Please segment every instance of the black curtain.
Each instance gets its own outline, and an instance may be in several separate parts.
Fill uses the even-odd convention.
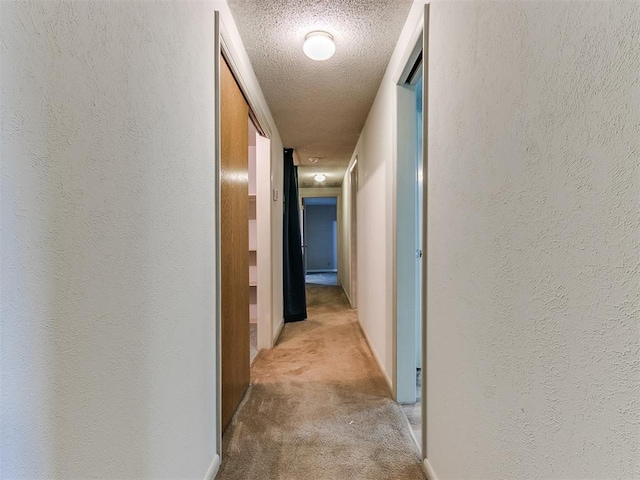
[[[305,279],[302,252],[302,245],[300,231],[300,220],[298,194],[298,184],[297,169],[293,161],[293,149],[284,149],[284,193],[283,197],[284,205],[283,240],[283,279],[284,301],[284,322],[291,322],[301,321],[307,318],[306,306]]]

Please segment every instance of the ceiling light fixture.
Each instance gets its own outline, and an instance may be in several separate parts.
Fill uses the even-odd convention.
[[[318,182],[323,182],[326,180],[326,176],[323,174],[317,174],[314,176],[314,180]]]
[[[332,35],[323,31],[313,31],[306,35],[303,47],[304,53],[310,58],[317,61],[322,61],[331,58],[335,52],[336,47],[335,46]]]

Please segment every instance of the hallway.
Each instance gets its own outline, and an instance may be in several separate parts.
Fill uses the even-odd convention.
[[[340,287],[322,286],[307,286],[308,320],[286,325],[277,345],[272,350],[261,350],[252,367],[252,384],[223,439],[223,464],[216,479],[370,479],[424,479],[419,454],[400,406],[394,402],[357,322],[356,311],[349,308],[347,300]]]
[[[419,0],[150,0],[141,2],[0,0],[0,453],[0,479],[234,479],[422,479],[421,465],[428,479],[640,480],[640,2],[462,2]],[[299,245],[285,234],[285,208],[293,214],[299,198],[336,198],[337,269],[341,286],[311,285],[307,321],[284,325],[285,264]],[[225,63],[241,92],[235,96],[244,111],[234,131],[243,159],[238,168],[223,168],[223,132],[228,126],[222,84]],[[402,411],[387,389],[412,385],[417,367],[422,372],[423,451],[419,454]],[[230,386],[241,407],[223,441],[223,403]],[[320,62],[307,54],[314,38],[332,47],[332,56]],[[255,319],[253,371],[245,363],[251,318]],[[226,180],[243,190],[232,203],[220,191]],[[222,354],[239,331],[238,363]],[[242,366],[242,383],[222,374],[222,366]],[[285,174],[285,150],[293,156],[298,178]],[[228,301],[238,299],[240,315],[222,315]],[[222,254],[223,239],[238,245],[238,255]],[[255,192],[249,188],[249,160],[255,168]],[[238,262],[236,282],[222,272]],[[257,240],[244,248],[245,226]],[[409,195],[422,182],[422,203]],[[413,230],[422,231],[420,248],[414,248]],[[222,220],[232,217],[239,228],[223,228]],[[297,200],[285,193],[297,183]],[[326,260],[316,271],[335,270]]]

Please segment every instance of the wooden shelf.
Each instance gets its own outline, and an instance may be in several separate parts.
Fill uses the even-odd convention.
[[[257,286],[258,282],[257,261],[257,208],[256,185],[256,151],[255,146],[249,148],[249,166],[248,171],[249,175],[248,208],[249,226],[248,224],[249,256],[249,315],[251,323],[257,323]]]

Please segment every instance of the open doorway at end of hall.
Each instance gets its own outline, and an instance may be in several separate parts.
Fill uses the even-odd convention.
[[[303,219],[303,237],[305,280],[307,284],[325,285],[338,286],[337,269],[338,262],[337,209],[337,197],[307,197],[302,199]]]

